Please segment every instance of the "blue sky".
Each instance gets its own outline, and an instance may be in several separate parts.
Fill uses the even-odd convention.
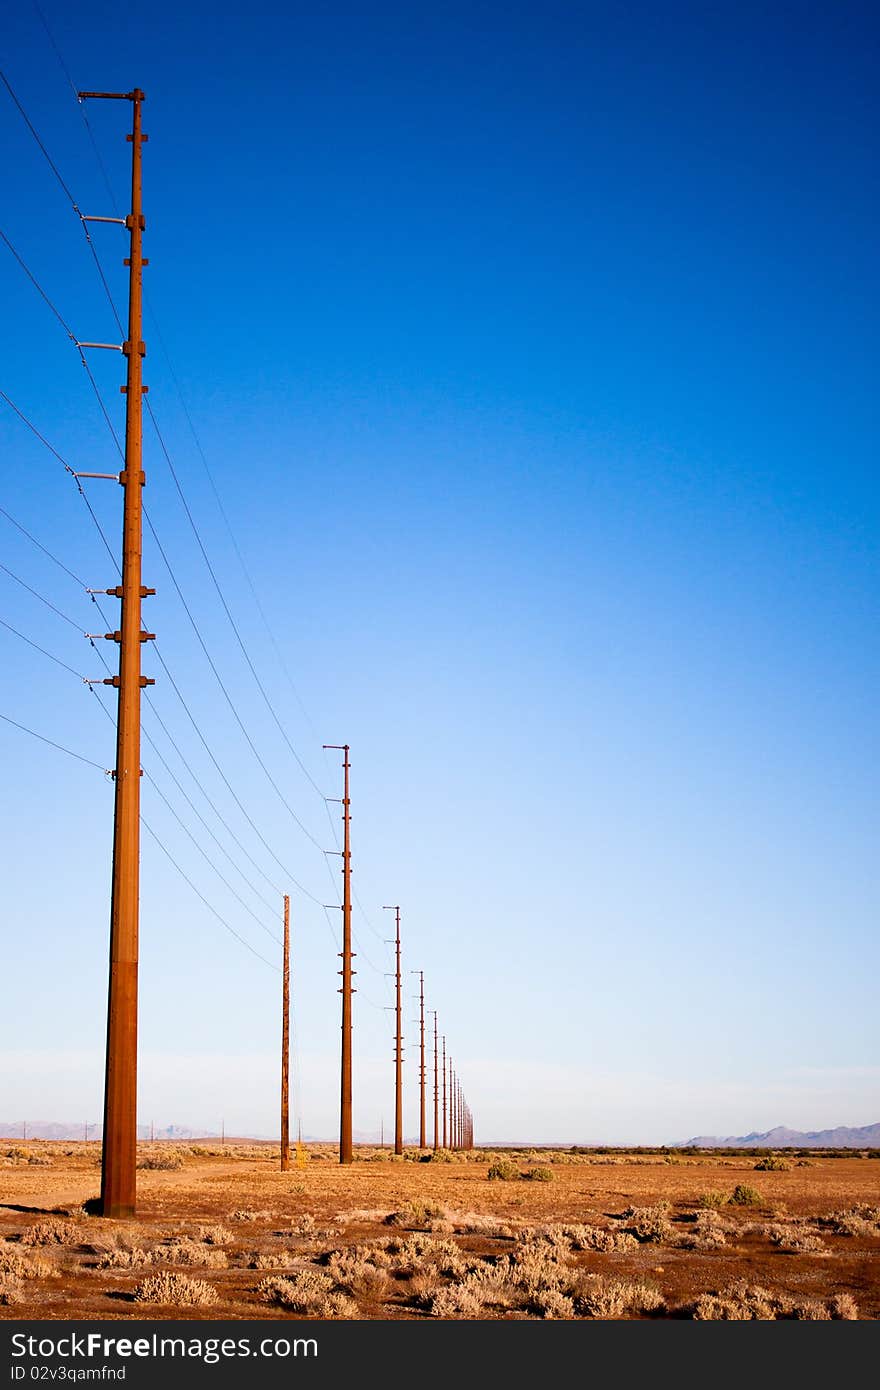
[[[388,901],[402,904],[405,969],[422,969],[475,1113],[477,1138],[643,1143],[754,1129],[872,1123],[879,1118],[877,1028],[877,355],[876,16],[869,7],[578,5],[403,7],[157,4],[147,13],[43,0],[53,39],[78,87],[145,90],[149,398],[224,593],[282,725],[323,793],[339,796],[339,769],[321,743],[351,743],[358,986],[355,1004],[355,1131],[371,1134],[394,1116]],[[112,791],[101,773],[1,725],[6,956],[0,1118],[97,1120],[101,1112]],[[143,848],[140,1119],[269,1134],[276,1128],[279,977],[227,933],[146,835]],[[323,904],[334,890],[321,852],[296,826],[244,742],[148,534],[149,624],[207,742],[272,853],[241,816],[151,651],[144,726],[229,855],[273,906],[288,884],[273,855]],[[73,346],[3,245],[0,282],[10,317],[0,386],[76,469],[113,470],[114,446]],[[81,339],[119,337],[78,221],[4,88],[0,122],[8,158],[1,227]],[[326,809],[274,727],[225,616],[147,419],[147,508],[205,641],[254,743],[312,838],[333,848]],[[306,1132],[333,1136],[338,1116],[337,920],[293,888],[297,1100]],[[84,213],[114,214],[99,160],[39,13],[21,0],[6,25],[2,67]],[[0,417],[4,508],[89,585],[116,582],[94,526],[64,470],[4,405]],[[2,713],[109,768],[113,726],[76,678],[2,629]],[[0,515],[3,563],[75,621],[71,627],[0,571],[0,616],[83,675],[104,674],[77,629],[104,630],[82,591]],[[205,897],[252,946],[277,961],[278,947],[221,881],[145,779],[143,814]],[[85,110],[118,206],[125,211],[128,105],[102,102]],[[276,919],[220,852],[147,744],[143,764],[235,890],[273,931]],[[115,300],[125,304],[122,232],[92,230]],[[115,548],[120,537],[120,490],[95,481],[87,495]],[[119,358],[89,359],[117,428],[123,423]],[[407,1135],[417,1126],[415,1005],[406,1013]],[[228,837],[150,712],[154,708],[257,869]],[[264,625],[203,464],[201,448],[269,624]]]

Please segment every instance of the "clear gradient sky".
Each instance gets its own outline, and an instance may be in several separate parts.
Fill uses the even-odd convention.
[[[381,904],[402,904],[405,969],[421,969],[475,1114],[477,1140],[647,1143],[786,1125],[807,1129],[880,1120],[878,1020],[877,8],[867,5],[443,4],[158,3],[146,8],[40,0],[55,42],[76,86],[145,92],[149,397],[228,603],[283,726],[322,793],[340,796],[340,771],[321,743],[351,743],[357,952],[354,1128],[365,1137],[393,1121],[390,917]],[[1,722],[4,964],[0,1119],[98,1121],[102,1106],[112,804],[109,779]],[[225,930],[146,835],[142,855],[141,1121],[277,1134],[280,977]],[[296,890],[242,817],[149,648],[145,725],[184,790],[273,913],[222,855],[148,744],[143,765],[244,902],[277,932],[281,889],[293,892],[297,1105],[305,1133],[333,1137],[338,1121],[338,920]],[[148,534],[149,626],[224,773],[276,857],[323,904],[340,870],[298,829],[244,742]],[[0,245],[0,289],[6,309],[0,386],[75,468],[111,472],[119,459],[75,350],[5,246]],[[0,225],[80,339],[119,340],[78,220],[6,92],[0,88],[4,173]],[[242,658],[147,420],[147,508],[204,639],[259,752],[315,841],[334,846],[325,806],[288,751]],[[16,0],[5,13],[2,67],[84,213],[117,212],[62,66],[31,0]],[[90,586],[117,582],[87,511],[60,465],[0,400],[1,506]],[[107,767],[113,763],[113,726],[78,679],[0,627],[0,712]],[[69,625],[0,570],[0,617],[84,676],[104,674],[78,630],[104,630],[82,590],[0,514],[1,561],[73,620]],[[217,876],[145,778],[143,814],[203,895],[239,934],[277,965],[279,949]],[[128,105],[87,107],[92,135],[120,206],[125,203]],[[92,231],[115,298],[125,304],[124,233]],[[117,429],[123,421],[121,358],[89,359]],[[278,649],[269,640],[174,385],[178,384]],[[415,1003],[406,1009],[406,1137],[417,1130]],[[117,548],[121,490],[93,481],[87,497]],[[253,861],[229,839],[157,723],[152,706]]]

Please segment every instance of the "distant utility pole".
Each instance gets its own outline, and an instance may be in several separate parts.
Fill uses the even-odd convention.
[[[442,1074],[442,1102],[443,1124],[443,1148],[447,1149],[447,1080],[446,1057],[446,1039],[444,1034],[442,1038],[442,1051],[443,1055]]]
[[[384,1149],[384,1117],[380,1117],[380,1147]]]
[[[280,1162],[281,1171],[289,1171],[290,1162],[289,1115],[289,1034],[290,978],[290,927],[289,912],[290,902],[289,895],[283,895],[283,948],[282,1003],[281,1083],[281,1129]]]
[[[343,919],[342,980],[341,1102],[340,1107],[340,1164],[351,1164],[353,1160],[352,1109],[352,975],[351,906],[351,885],[349,745],[323,745],[344,752],[343,766],[344,770],[343,821],[344,829],[343,852]]]
[[[221,1144],[225,1144],[225,1119],[221,1119]]]
[[[151,1120],[150,1125],[150,1141],[153,1142],[154,1140],[154,1122],[155,1121]]]
[[[439,1089],[438,1066],[438,1027],[437,1010],[432,1010],[434,1021],[434,1029],[433,1068],[434,1074],[433,1097],[433,1148],[435,1152],[439,1150]]]
[[[395,939],[396,953],[396,1036],[395,1059],[395,1154],[403,1154],[402,1072],[402,1022],[401,971],[400,909],[398,904],[394,906],[383,906],[383,910],[393,910],[396,915],[396,935]]]
[[[142,337],[142,239],[143,227],[141,164],[142,148],[141,107],[145,94],[138,88],[128,93],[78,92],[78,98],[130,99],[133,107],[131,209],[123,224],[130,231],[128,338],[120,347],[127,361],[124,471],[117,476],[124,489],[123,517],[122,584],[105,592],[121,599],[120,630],[105,635],[120,644],[119,674],[104,681],[119,690],[118,705],[108,1007],[100,1210],[105,1217],[122,1218],[134,1216],[136,1203],[137,1002],[138,984],[141,688],[154,682],[141,675],[141,645],[153,636],[141,630],[141,599],[153,591],[142,588],[142,490],[145,483],[142,459],[142,365],[146,350]],[[83,217],[83,221],[119,221],[123,219]]]
[[[420,978],[420,1118],[419,1145],[420,1149],[426,1149],[426,1095],[425,1084],[426,1080],[425,1061],[425,1019],[424,996],[424,972],[422,970],[412,973],[418,973]]]

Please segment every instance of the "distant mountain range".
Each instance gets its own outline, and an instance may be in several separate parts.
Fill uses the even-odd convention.
[[[729,1136],[725,1137],[701,1135],[673,1145],[673,1147],[726,1148],[752,1148],[765,1147],[774,1149],[790,1147],[829,1148],[880,1148],[880,1122],[859,1128],[842,1126],[832,1129],[809,1132],[802,1132],[780,1126],[763,1133],[753,1132],[744,1136]]]

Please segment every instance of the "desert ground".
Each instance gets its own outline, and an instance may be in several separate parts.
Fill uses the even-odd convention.
[[[310,1144],[283,1174],[276,1147],[247,1142],[139,1145],[138,1214],[134,1221],[108,1221],[88,1211],[99,1190],[100,1149],[96,1143],[0,1141],[0,1317],[8,1319],[244,1318],[439,1319],[877,1319],[880,1314],[880,1155],[786,1152],[759,1169],[765,1154],[719,1151],[684,1153],[521,1149],[431,1156],[359,1147],[353,1165],[340,1168],[333,1146]]]

